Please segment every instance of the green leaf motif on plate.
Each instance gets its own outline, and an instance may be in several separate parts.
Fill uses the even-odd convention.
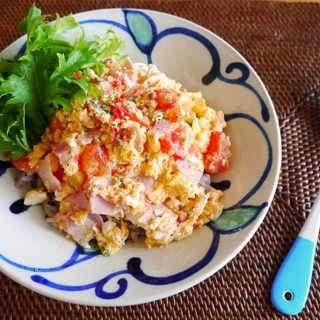
[[[126,13],[127,24],[133,36],[136,43],[143,52],[145,52],[149,49],[153,42],[153,39],[155,31],[154,28],[155,28],[147,18],[143,14],[135,12],[130,12],[130,11]]]
[[[260,212],[266,205],[264,202],[261,206],[242,206],[238,208],[232,209],[228,209],[224,210],[220,217],[216,221],[212,221],[207,224],[211,229],[229,233],[238,231],[249,224]]]

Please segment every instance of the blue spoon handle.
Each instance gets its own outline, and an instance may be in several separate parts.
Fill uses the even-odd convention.
[[[303,308],[307,300],[310,288],[317,240],[319,231],[320,217],[320,196],[319,194],[308,217],[308,218],[278,271],[272,285],[271,292],[271,299],[274,306],[281,312],[288,315],[294,315],[299,313]]]
[[[315,243],[305,238],[298,236],[282,264],[274,280],[271,290],[271,297],[273,305],[281,312],[288,315],[294,315],[299,313],[303,308],[307,300],[311,282],[315,250]]]

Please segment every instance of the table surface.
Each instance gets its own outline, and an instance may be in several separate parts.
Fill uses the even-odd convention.
[[[263,223],[246,247],[229,263],[218,272],[199,284],[179,294],[157,301],[135,306],[121,307],[92,307],[76,305],[58,301],[48,298],[26,289],[0,273],[0,314],[3,319],[82,319],[86,318],[121,319],[156,319],[160,318],[193,319],[284,319],[288,318],[275,310],[270,301],[270,289],[275,274],[309,213],[320,186],[319,168],[320,156],[320,48],[320,4],[316,3],[234,0],[217,1],[125,0],[83,0],[38,0],[37,5],[45,14],[58,12],[62,15],[99,8],[118,7],[144,8],[162,11],[188,19],[214,32],[226,40],[245,57],[257,72],[265,84],[274,103],[278,115],[281,131],[283,154],[280,178],[272,205]],[[25,16],[33,0],[14,1],[0,0],[0,51],[17,38],[16,25]],[[320,255],[318,246],[312,283],[309,298],[303,311],[291,319],[317,319],[320,308]]]

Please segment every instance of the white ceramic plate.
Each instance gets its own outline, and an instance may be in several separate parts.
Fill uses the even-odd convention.
[[[93,251],[85,252],[45,222],[42,207],[33,207],[21,212],[21,199],[25,191],[15,189],[14,178],[16,172],[3,157],[0,163],[0,270],[15,281],[43,295],[73,303],[98,306],[119,306],[137,304],[160,299],[180,292],[202,281],[216,272],[237,255],[250,239],[263,221],[273,197],[278,179],[281,159],[281,147],[278,123],[274,108],[265,87],[255,72],[244,58],[229,45],[215,34],[193,23],[177,17],[154,11],[126,9],[108,9],[81,13],[75,16],[84,27],[87,37],[91,38],[94,34],[103,35],[106,29],[111,27],[127,42],[126,53],[135,61],[154,63],[170,77],[180,82],[190,91],[201,90],[209,105],[224,111],[228,124],[227,133],[231,136],[233,154],[230,171],[214,177],[217,186],[225,188],[225,209],[218,221],[195,231],[193,235],[183,241],[171,244],[166,248],[147,249],[142,243],[129,244],[111,257],[104,257]],[[6,58],[12,57],[24,44],[25,38],[21,38],[6,49],[1,55]]]

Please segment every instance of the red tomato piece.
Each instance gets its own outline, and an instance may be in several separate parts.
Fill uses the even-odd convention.
[[[94,144],[87,145],[84,149],[80,156],[79,161],[79,165],[82,170],[88,175],[102,175],[107,173],[108,169],[106,165],[107,159],[107,150],[103,150],[106,148],[102,148],[99,143],[92,143]]]
[[[29,158],[28,155],[26,155],[14,160],[10,157],[9,158],[10,161],[18,170],[26,172],[34,172],[36,169],[36,167],[31,167],[29,162]]]
[[[229,169],[229,160],[228,160],[230,152],[229,149],[230,144],[227,138],[223,132],[212,132],[209,145],[205,154],[204,155],[204,163],[205,171],[210,174],[213,174],[225,171]]]
[[[79,79],[79,81],[82,77],[82,75],[80,71],[76,71],[78,72],[74,72],[73,75],[75,79]]]
[[[181,110],[177,105],[177,96],[175,92],[173,90],[169,89],[159,89],[154,91],[153,95],[156,95],[156,98],[158,102],[158,104],[156,108],[164,111],[164,114],[165,118],[172,122],[176,122],[180,120],[181,118]]]
[[[181,118],[181,109],[178,107],[176,106],[170,109],[168,109],[164,112],[165,114],[165,118],[169,120],[171,122],[178,122]]]
[[[161,151],[167,153],[174,155],[179,158],[183,158],[185,154],[186,149],[183,145],[183,133],[184,127],[180,126],[173,131],[168,133],[163,137],[159,139],[160,144],[161,148]]]
[[[60,165],[59,164],[58,170],[54,171],[53,174],[60,182],[63,182],[64,170],[62,166]]]
[[[177,100],[177,98],[176,94],[173,90],[167,89],[157,89],[159,90],[155,90],[155,92],[157,96],[158,104],[157,109],[166,110],[170,109],[175,108]]]
[[[168,137],[163,137],[165,138],[159,138],[159,142],[161,147],[161,151],[165,153],[170,153],[170,152],[172,148],[170,140],[169,141]]]

